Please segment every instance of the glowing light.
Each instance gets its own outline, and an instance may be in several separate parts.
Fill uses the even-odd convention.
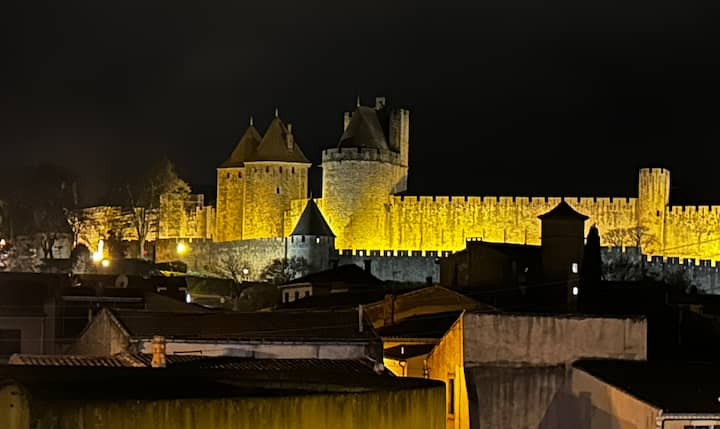
[[[319,237],[316,237],[315,242],[316,240],[316,244],[319,244],[321,240],[320,239]]]
[[[247,268],[243,268],[242,270],[242,274],[244,275],[248,275],[249,273],[249,269]]]
[[[104,248],[104,240],[100,239],[98,242],[97,251],[92,254],[92,258],[95,263],[99,262],[104,259],[103,258]]]
[[[192,302],[192,298],[190,294],[188,293],[186,293],[185,298],[185,300],[187,304],[191,304]]]
[[[572,273],[577,274],[579,270],[578,263],[574,262],[571,266]]]
[[[182,255],[188,252],[188,247],[185,243],[181,242],[179,242],[176,247],[176,252],[180,255]]]
[[[108,267],[110,265],[110,261],[108,259],[104,259],[101,261],[101,265],[104,267]]]
[[[3,239],[0,239],[0,247],[4,247],[6,245],[6,241],[3,237]]]
[[[577,296],[579,294],[579,290],[578,287],[573,287],[572,290],[572,294],[573,296]]]

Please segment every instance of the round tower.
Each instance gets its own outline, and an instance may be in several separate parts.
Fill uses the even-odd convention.
[[[252,116],[249,126],[237,144],[230,156],[217,170],[217,189],[215,241],[233,241],[242,239],[242,232],[245,192],[245,181],[246,177],[245,162],[252,159],[261,141],[261,137],[254,125]]]
[[[245,191],[242,239],[284,237],[284,216],[291,206],[291,201],[297,199],[305,199],[307,195],[308,170],[311,164],[295,141],[291,124],[285,125],[275,111],[276,115],[272,121],[261,141],[252,160],[245,161]]]
[[[295,227],[288,238],[287,257],[290,258],[296,257],[305,259],[308,263],[310,267],[310,272],[316,272],[330,269],[332,264],[331,259],[335,251],[335,235],[314,201],[310,199],[307,204]]]
[[[323,210],[332,229],[337,234],[336,245],[338,249],[352,249],[379,250],[388,248],[386,209],[390,195],[404,190],[407,175],[406,154],[408,148],[406,139],[394,138],[393,127],[392,117],[396,120],[407,119],[407,115],[386,115],[384,99],[379,99],[383,103],[376,103],[375,108],[358,105],[347,120],[345,129],[336,148],[325,150],[322,155],[323,181]],[[407,124],[403,123],[402,134],[407,137]]]
[[[664,240],[664,226],[666,211],[670,201],[670,170],[659,168],[642,168],[639,173],[639,179],[637,209],[637,226],[643,229],[644,243],[642,243],[644,253],[651,254],[662,251]]]

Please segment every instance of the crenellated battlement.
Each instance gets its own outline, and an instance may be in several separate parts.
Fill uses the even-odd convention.
[[[322,163],[328,162],[357,161],[370,161],[390,163],[392,164],[401,165],[401,161],[400,154],[390,151],[371,148],[337,148],[327,149],[322,152]]]

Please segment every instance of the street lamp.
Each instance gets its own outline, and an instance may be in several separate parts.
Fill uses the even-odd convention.
[[[176,247],[176,251],[178,255],[184,255],[188,250],[188,246],[183,242],[179,242]]]

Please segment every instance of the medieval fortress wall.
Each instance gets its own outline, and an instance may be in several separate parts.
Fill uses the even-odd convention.
[[[466,196],[405,196],[409,166],[409,111],[397,108],[389,113],[383,144],[376,144],[377,129],[367,117],[367,109],[360,115],[345,113],[345,131],[352,121],[365,120],[371,144],[352,144],[324,150],[322,154],[323,196],[314,200],[336,236],[335,247],[343,257],[368,255],[433,256],[463,249],[467,240],[471,239],[520,244],[540,244],[540,222],[537,216],[550,210],[563,199],[579,212],[589,216],[586,228],[596,225],[600,232],[603,246],[642,246],[642,252],[650,257],[689,259],[695,261],[720,260],[720,206],[670,206],[670,171],[657,168],[646,168],[639,171],[637,196],[628,198],[580,197]],[[287,238],[293,230],[306,204],[309,164],[301,162],[247,160],[240,168],[218,168],[217,208],[205,205],[201,198],[193,197],[186,201],[165,197],[160,210],[160,231],[150,235],[149,239],[205,239],[218,243],[239,243],[254,239]],[[117,208],[94,208],[93,215],[99,224],[109,225]],[[93,226],[86,240],[92,250],[103,233],[103,227]],[[376,103],[375,112],[385,107],[383,99]],[[130,239],[134,234],[131,229],[122,234]]]

